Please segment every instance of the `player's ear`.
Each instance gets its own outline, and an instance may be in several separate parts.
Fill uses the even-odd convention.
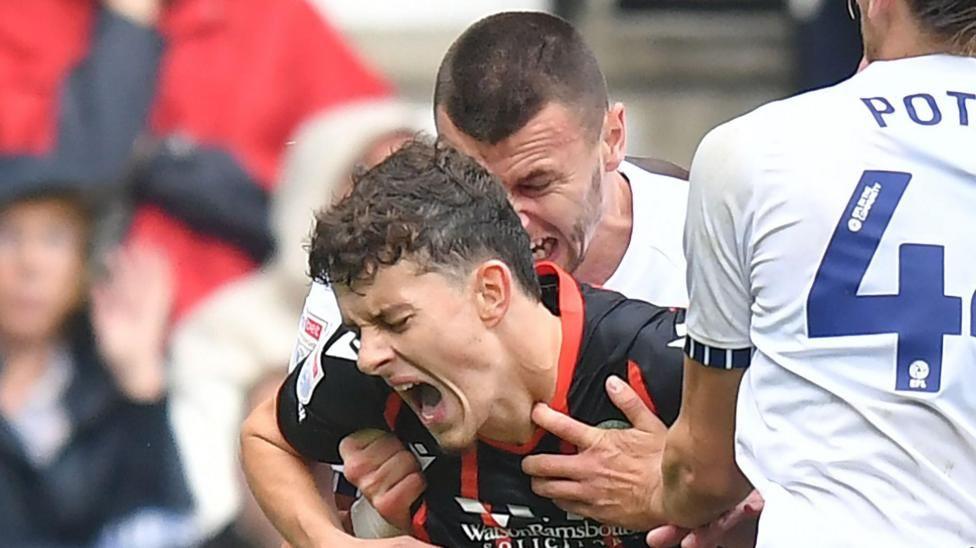
[[[616,171],[625,157],[626,151],[626,131],[624,105],[618,102],[612,104],[605,115],[601,138],[603,168],[604,172]]]
[[[473,277],[475,303],[480,319],[489,327],[496,325],[503,319],[510,304],[513,290],[513,279],[511,271],[507,265],[501,261],[494,259],[482,262],[475,270]]]
[[[865,4],[865,8],[861,16],[866,17],[872,21],[877,21],[881,18],[889,19],[895,4],[893,0],[866,0]]]

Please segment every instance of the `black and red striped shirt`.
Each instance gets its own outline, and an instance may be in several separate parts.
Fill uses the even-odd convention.
[[[461,455],[442,453],[434,439],[400,397],[380,379],[362,374],[348,358],[353,337],[340,328],[330,338],[323,351],[315,352],[290,374],[278,396],[278,423],[285,437],[303,456],[324,462],[339,463],[338,444],[345,435],[364,428],[380,428],[393,432],[418,457],[427,478],[427,490],[413,508],[413,535],[439,545],[526,548],[612,546],[645,546],[642,533],[597,523],[565,512],[532,491],[529,477],[520,470],[525,455],[541,453],[572,453],[576,448],[540,429],[526,445],[512,445],[483,438]],[[549,263],[537,266],[547,308],[562,319],[563,341],[559,359],[556,392],[549,406],[587,424],[609,428],[628,427],[625,416],[612,404],[604,389],[609,374],[626,379],[651,409],[668,425],[676,418],[680,404],[682,365],[682,339],[677,332],[684,317],[683,311],[659,308],[642,301],[630,300],[617,293],[579,284],[569,275]]]

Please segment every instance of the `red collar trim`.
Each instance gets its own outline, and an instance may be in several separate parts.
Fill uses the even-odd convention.
[[[577,363],[582,339],[584,320],[584,304],[579,285],[573,277],[552,262],[540,262],[535,265],[538,276],[556,275],[558,285],[558,301],[562,331],[562,341],[558,363],[556,392],[548,403],[555,410],[562,413],[568,413],[568,394],[574,375]],[[537,427],[531,439],[523,444],[511,444],[480,437],[481,441],[496,448],[515,454],[526,454],[533,450],[547,431]]]

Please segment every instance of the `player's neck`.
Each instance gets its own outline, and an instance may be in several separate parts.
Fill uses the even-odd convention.
[[[629,182],[618,170],[610,173],[604,183],[603,206],[603,213],[591,240],[588,244],[583,260],[573,273],[578,280],[593,285],[602,286],[616,271],[623,259],[630,244],[633,225],[633,198]]]
[[[528,442],[537,430],[531,419],[531,408],[538,402],[549,402],[555,394],[559,370],[559,361],[563,335],[561,321],[541,303],[527,301],[520,304],[505,327],[504,352],[515,360],[506,370],[510,372],[510,377],[504,380],[507,388],[492,407],[492,416],[478,432],[483,437],[504,443],[519,444]]]
[[[884,33],[884,38],[872,47],[868,47],[869,59],[873,61],[895,60],[935,54],[956,54],[952,47],[944,40],[935,39],[921,30],[915,22],[909,17],[902,17],[894,20]]]

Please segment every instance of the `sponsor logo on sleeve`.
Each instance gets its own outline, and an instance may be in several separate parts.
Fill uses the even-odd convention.
[[[317,341],[320,337],[324,328],[323,324],[310,317],[306,316],[303,321],[303,330],[306,335]]]
[[[310,358],[303,363],[296,382],[296,395],[301,405],[307,405],[310,401],[316,386],[325,376],[324,371],[321,365],[321,349],[312,354]]]
[[[306,311],[302,316],[300,320],[300,328],[289,366],[289,372],[302,363],[315,349],[322,337],[323,333],[327,333],[329,328],[329,323],[313,315]]]

